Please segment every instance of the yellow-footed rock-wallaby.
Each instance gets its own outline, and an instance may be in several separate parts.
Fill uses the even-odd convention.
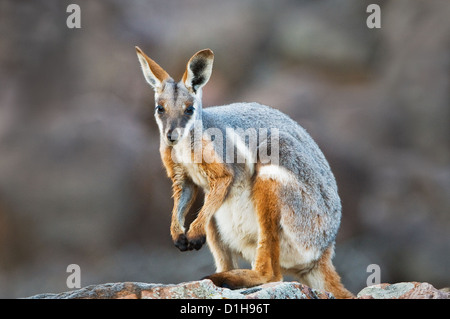
[[[182,251],[200,249],[206,241],[214,258],[217,272],[207,277],[217,285],[234,289],[254,286],[269,282],[283,280],[283,274],[295,275],[304,284],[333,293],[336,298],[348,298],[353,296],[343,285],[332,263],[335,240],[341,217],[341,204],[335,180],[328,163],[320,149],[310,136],[299,124],[278,110],[256,103],[238,103],[202,108],[202,88],[211,76],[214,57],[213,51],[207,49],[197,52],[188,62],[182,79],[178,82],[174,81],[167,72],[136,46],[137,55],[145,78],[155,92],[155,118],[160,131],[160,154],[168,175],[173,183],[174,204],[171,223],[171,235],[176,246]],[[195,220],[185,229],[185,217],[193,203],[200,188],[205,193],[204,203]],[[236,260],[239,256],[252,263],[252,269],[238,269]]]

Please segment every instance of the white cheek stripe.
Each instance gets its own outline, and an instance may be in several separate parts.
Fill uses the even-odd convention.
[[[156,115],[155,114],[155,119],[159,129],[161,138],[164,136],[163,128],[163,124],[160,118]]]
[[[196,114],[194,113],[186,124],[186,125],[183,129],[183,135],[181,139],[183,139],[185,138],[189,135],[190,131],[194,124],[196,120],[195,117]],[[196,112],[195,110],[194,112]]]

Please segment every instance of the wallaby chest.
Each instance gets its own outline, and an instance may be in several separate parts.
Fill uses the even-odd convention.
[[[185,139],[173,147],[172,156],[174,156],[174,162],[182,168],[184,173],[192,180],[192,182],[206,191],[209,190],[209,186],[207,176],[205,171],[201,167],[200,163],[195,163],[193,155],[193,150],[189,139]]]

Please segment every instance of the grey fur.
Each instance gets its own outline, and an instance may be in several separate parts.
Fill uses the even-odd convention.
[[[196,192],[195,187],[190,181],[185,181],[181,187],[181,192],[180,199],[178,205],[177,215],[178,219],[179,220],[182,227],[184,227],[185,216],[184,214],[195,193]]]
[[[334,243],[341,219],[341,204],[335,179],[329,165],[322,152],[306,130],[284,113],[270,107],[256,103],[237,103],[228,105],[209,107],[202,110],[203,128],[213,127],[220,128],[226,137],[226,127],[245,129],[252,128],[277,128],[279,132],[279,165],[293,173],[298,179],[297,185],[285,185],[282,191],[283,202],[294,211],[294,215],[282,215],[281,224],[285,226],[289,232],[298,238],[298,241],[309,246],[314,246],[322,250]],[[322,221],[320,229],[311,222],[319,215]],[[265,141],[258,141],[258,147]],[[226,154],[223,155],[224,162]]]

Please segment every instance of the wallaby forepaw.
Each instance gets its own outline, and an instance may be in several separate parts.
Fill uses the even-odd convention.
[[[198,227],[193,227],[191,224],[191,227],[187,233],[186,234],[187,241],[189,242],[188,247],[189,250],[194,250],[192,249],[199,250],[206,242],[206,235],[203,230],[203,226],[202,228]]]
[[[188,237],[184,234],[180,234],[174,242],[174,244],[179,250],[183,252],[189,250],[194,250],[192,249],[198,250],[205,244],[206,240],[206,236],[202,235],[202,236],[195,237],[192,239],[188,239]]]
[[[189,244],[188,249],[190,250],[194,250],[192,249],[198,250],[205,244],[206,240],[206,236],[202,235],[203,236],[194,237],[193,239],[189,239]]]
[[[175,246],[181,251],[187,251],[189,248],[189,242],[184,234],[180,234],[176,240],[174,242]]]

